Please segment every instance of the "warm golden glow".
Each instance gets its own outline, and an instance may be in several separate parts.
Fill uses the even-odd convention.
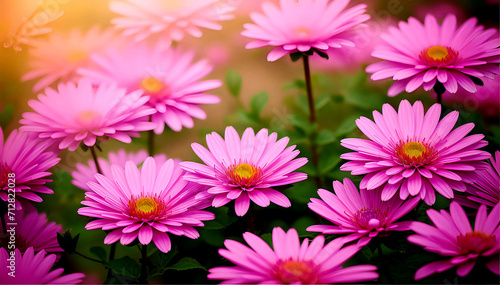
[[[136,210],[146,214],[148,214],[152,212],[157,208],[158,204],[152,199],[148,197],[143,197],[137,200],[136,200],[135,204]]]
[[[99,114],[94,111],[90,110],[88,110],[79,114],[78,119],[83,123],[89,123],[93,121],[94,120],[99,117]]]
[[[256,174],[256,169],[252,166],[248,164],[243,163],[238,165],[233,169],[234,173],[235,174],[240,177],[246,179],[251,177]]]
[[[426,148],[422,143],[418,142],[408,142],[402,147],[403,149],[403,151],[408,157],[413,158],[417,158],[423,154],[426,149]]]
[[[152,93],[156,93],[163,89],[164,86],[163,85],[160,81],[153,77],[147,77],[143,79],[140,84],[141,88],[147,92]]]
[[[139,219],[151,221],[159,218],[163,218],[168,215],[167,211],[167,207],[162,199],[159,199],[156,195],[152,197],[143,196],[141,197],[133,197],[129,200],[128,205],[129,211],[129,215],[135,218],[139,218]]]
[[[312,263],[308,262],[304,262],[296,261],[291,260],[284,263],[279,266],[277,270],[277,276],[283,284],[290,284],[294,283],[301,284],[313,284],[317,282],[317,277],[315,273],[311,267]],[[310,263],[309,265],[305,263]]]
[[[230,166],[227,170],[226,173],[232,183],[241,187],[248,188],[256,185],[260,180],[262,175],[262,170],[258,167],[245,163],[241,163],[239,164]]]
[[[305,37],[308,36],[312,33],[309,29],[302,27],[295,29],[294,33],[297,35],[301,37]]]
[[[433,147],[428,144],[424,142],[407,141],[407,142],[402,141],[396,145],[395,153],[399,158],[403,164],[417,167],[423,165],[427,164],[433,161],[438,157],[438,153]]]
[[[427,51],[427,55],[431,58],[435,60],[442,60],[446,58],[449,54],[447,49],[445,47],[439,46],[431,46]]]
[[[67,58],[69,62],[74,63],[78,63],[84,60],[88,57],[88,54],[85,52],[81,50],[77,50],[70,53]]]

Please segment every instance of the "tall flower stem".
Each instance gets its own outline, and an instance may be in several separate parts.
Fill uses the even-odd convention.
[[[154,141],[155,135],[154,130],[149,130],[148,133],[148,152],[149,156],[153,156],[154,154]],[[152,117],[151,115],[149,121],[152,121]]]
[[[250,206],[248,213],[247,220],[247,224],[249,232],[254,233],[255,233],[254,221],[254,217],[253,208]]]
[[[383,253],[381,244],[379,241],[377,249],[379,256],[380,264],[381,264],[380,268],[384,275],[388,277],[389,283],[394,284],[394,281],[388,269],[386,262],[385,257]]]
[[[443,94],[446,90],[444,86],[441,82],[437,81],[436,82],[433,88],[437,95],[437,102],[438,104],[442,104],[442,96]]]
[[[95,146],[91,146],[90,149],[90,151],[92,155],[94,162],[96,166],[97,171],[99,174],[103,174],[102,173],[98,160],[95,149]]]
[[[304,74],[305,78],[307,96],[308,100],[309,110],[309,123],[313,124],[316,123],[316,119],[314,99],[313,97],[312,90],[311,78],[309,60],[309,56],[304,54],[302,57],[303,59]],[[318,153],[316,145],[314,141],[315,137],[315,133],[312,134],[311,141],[312,163],[316,171],[318,171]],[[315,176],[315,180],[318,186],[321,187],[321,181],[319,176]]]
[[[143,244],[145,245],[142,245],[141,254],[141,274],[139,278],[139,283],[142,284],[148,284],[147,279],[147,244]]]

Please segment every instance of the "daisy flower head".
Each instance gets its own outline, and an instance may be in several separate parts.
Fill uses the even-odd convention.
[[[10,189],[15,189],[15,205],[16,209],[21,209],[25,206],[31,206],[29,202],[41,202],[42,198],[38,194],[52,194],[53,190],[44,185],[52,180],[47,178],[51,173],[47,171],[57,164],[60,160],[55,153],[51,151],[39,140],[30,136],[25,132],[12,131],[4,143],[4,136],[3,131],[0,127],[0,196],[1,200],[6,201],[13,198]]]
[[[200,210],[210,205],[203,200],[195,199],[195,195],[204,188],[200,185],[186,181],[182,177],[185,172],[178,167],[178,163],[171,159],[158,166],[152,157],[148,157],[140,169],[132,161],[128,161],[123,168],[117,165],[111,165],[111,176],[107,177],[100,174],[95,175],[97,182],[89,182],[88,185],[92,191],[88,191],[82,204],[86,206],[79,209],[78,214],[95,218],[85,226],[87,230],[98,229],[111,230],[104,240],[105,245],[119,241],[124,245],[129,244],[137,238],[142,245],[148,244],[152,241],[163,253],[171,250],[171,243],[168,233],[176,235],[183,235],[193,239],[199,238],[199,233],[193,228],[205,225],[202,221],[215,219],[215,214]]]
[[[358,244],[362,246],[368,244],[371,239],[376,236],[384,236],[388,235],[390,231],[405,231],[409,229],[409,222],[395,222],[400,218],[413,209],[418,203],[420,199],[418,197],[410,199],[406,201],[399,199],[399,197],[393,197],[387,201],[381,201],[380,197],[381,191],[378,189],[370,191],[365,189],[359,191],[350,179],[345,178],[343,182],[335,181],[333,183],[335,194],[327,190],[319,189],[318,194],[322,199],[311,198],[311,202],[308,204],[309,208],[335,225],[314,225],[307,228],[308,231],[317,232],[321,232],[324,234],[343,234],[348,233],[351,234],[342,239],[347,242],[359,239]]]
[[[0,248],[0,284],[79,284],[85,276],[83,273],[74,273],[61,276],[64,270],[63,268],[59,268],[51,270],[58,257],[54,254],[47,255],[45,249],[35,254],[33,247],[29,247],[23,254],[17,247],[14,251],[14,255],[10,255],[5,248]],[[11,263],[12,257],[15,261],[14,263],[15,269],[11,272]],[[15,272],[13,277],[12,272]]]
[[[443,272],[453,267],[457,267],[457,275],[462,277],[468,275],[478,260],[483,259],[487,267],[496,275],[500,275],[499,262],[499,254],[500,236],[499,232],[500,214],[500,205],[498,204],[494,207],[488,215],[485,204],[480,206],[476,215],[474,229],[471,226],[468,218],[465,212],[457,202],[453,201],[450,205],[450,212],[443,210],[439,212],[433,209],[429,209],[427,213],[434,226],[420,222],[413,222],[410,227],[416,234],[408,237],[409,242],[422,246],[425,250],[437,253],[444,256],[451,257],[451,259],[435,261],[424,266],[415,273],[415,280],[419,280],[435,273]]]
[[[96,54],[93,58],[96,68],[82,69],[78,72],[96,84],[115,82],[120,87],[126,88],[128,92],[142,90],[144,95],[150,97],[147,105],[157,111],[152,117],[152,121],[155,125],[155,133],[159,134],[163,132],[166,123],[173,131],[180,131],[183,127],[190,128],[194,126],[193,118],[206,119],[206,114],[199,105],[220,103],[220,97],[203,93],[221,86],[222,82],[218,80],[202,80],[202,78],[210,74],[212,68],[205,59],[194,63],[194,52],[184,52],[175,48],[164,49],[142,43],[129,45],[121,49],[111,49],[103,54]]]
[[[249,247],[233,240],[227,240],[223,243],[227,249],[219,249],[219,254],[237,266],[229,267],[216,267],[209,270],[208,279],[226,280],[220,284],[316,284],[349,283],[373,280],[379,278],[374,265],[359,265],[343,268],[342,264],[362,248],[354,244],[343,248],[343,244],[335,240],[324,246],[325,239],[322,235],[316,236],[310,244],[307,238],[301,243],[296,230],[292,228],[286,232],[280,228],[274,228],[272,234],[273,250],[264,240],[249,231],[242,235]]]
[[[156,37],[161,45],[165,47],[170,45],[172,41],[181,41],[186,33],[195,37],[202,37],[202,32],[200,28],[216,30],[221,30],[222,28],[218,21],[228,20],[233,18],[232,12],[236,6],[219,0],[150,0],[146,1],[134,0],[124,0],[110,2],[110,10],[122,16],[111,20],[117,29],[122,29],[125,36],[133,36],[135,41],[141,41],[150,37]]]
[[[299,153],[294,146],[286,147],[289,141],[288,136],[277,141],[277,133],[268,134],[268,129],[261,129],[255,136],[253,128],[247,128],[241,138],[233,127],[226,127],[225,132],[225,139],[215,132],[206,136],[208,149],[197,143],[192,144],[193,150],[205,164],[201,164],[193,162],[181,162],[181,167],[187,171],[184,179],[209,186],[208,190],[199,194],[199,197],[212,197],[212,206],[219,207],[224,205],[233,200],[235,201],[235,211],[238,216],[243,216],[249,210],[250,200],[262,207],[267,207],[272,202],[283,207],[289,207],[291,203],[287,197],[272,187],[295,183],[306,179],[307,175],[303,173],[293,172],[307,163],[307,158],[295,158]]]
[[[40,213],[33,211],[27,213],[24,211],[15,211],[15,216],[9,216],[11,217],[15,217],[16,228],[15,226],[15,248],[21,250],[19,251],[24,252],[31,247],[36,252],[43,250],[48,253],[59,253],[64,251],[59,245],[57,238],[57,233],[63,230],[62,226],[53,222],[49,223],[45,213]],[[7,244],[0,244],[0,247],[8,248]],[[4,214],[7,221],[8,219],[8,214]],[[2,233],[3,229],[0,229],[0,233]]]
[[[40,139],[51,139],[61,149],[67,148],[72,152],[82,143],[89,147],[94,146],[98,140],[113,138],[125,143],[131,143],[131,137],[138,137],[140,131],[146,131],[154,128],[154,124],[148,121],[150,115],[157,111],[144,105],[150,99],[139,91],[127,93],[125,89],[117,87],[116,84],[100,84],[95,90],[89,80],[81,79],[76,85],[73,83],[59,84],[57,91],[50,88],[45,88],[45,94],[39,94],[38,100],[29,100],[28,105],[36,112],[25,112],[20,122],[23,126],[19,129],[37,134]]]
[[[350,1],[346,0],[280,0],[280,8],[269,2],[262,3],[263,13],[251,13],[250,16],[254,23],[248,23],[244,25],[245,29],[241,34],[254,40],[246,45],[247,50],[267,46],[275,47],[267,56],[267,61],[275,61],[284,56],[291,53],[315,51],[323,53],[331,48],[339,48],[343,46],[355,46],[350,37],[353,29],[369,19],[369,15],[365,14],[366,4],[361,4],[345,10]]]
[[[98,160],[99,166],[102,173],[101,174],[110,178],[111,172],[111,165],[116,165],[124,168],[127,161],[131,161],[138,166],[143,163],[148,156],[147,152],[145,150],[141,150],[135,153],[127,153],[125,150],[121,149],[117,152],[109,152],[107,161],[105,158],[99,157]],[[73,178],[72,184],[85,191],[92,191],[87,184],[89,181],[97,182],[94,175],[98,173],[95,163],[93,159],[89,159],[87,165],[80,163],[76,164],[76,170],[71,173]],[[167,157],[163,154],[158,154],[153,157],[157,166],[161,166],[167,161]]]
[[[51,33],[48,39],[34,41],[33,46],[29,51],[31,59],[29,62],[30,71],[22,76],[21,80],[24,81],[40,78],[33,88],[33,92],[37,92],[57,81],[65,82],[70,81],[77,81],[79,77],[76,72],[77,68],[91,65],[90,55],[101,50],[106,46],[115,41],[115,38],[110,30],[101,31],[97,26],[84,33],[77,29],[73,30],[67,35],[56,33]]]
[[[372,73],[371,80],[378,80],[390,78],[397,81],[388,89],[388,95],[392,97],[404,91],[410,93],[422,86],[428,92],[438,84],[451,93],[456,93],[459,86],[469,92],[475,93],[477,91],[476,84],[483,78],[493,79],[494,74],[499,74],[500,49],[496,48],[500,45],[498,29],[486,29],[482,26],[477,26],[477,18],[471,18],[458,27],[456,16],[448,13],[440,26],[433,15],[427,14],[423,23],[412,17],[406,22],[401,21],[398,28],[390,27],[387,33],[381,37],[386,42],[376,47],[371,56],[384,60],[366,67],[366,72]]]
[[[477,209],[480,205],[484,204],[489,208],[496,206],[500,201],[500,151],[495,151],[495,158],[490,158],[491,164],[487,164],[486,168],[478,171],[473,172],[464,179],[467,183],[467,189],[458,195],[455,200],[462,205]]]
[[[458,111],[452,111],[440,121],[441,104],[434,104],[424,115],[424,107],[420,101],[415,102],[413,106],[406,100],[402,100],[397,111],[390,105],[385,103],[382,108],[382,114],[377,111],[373,112],[374,122],[364,116],[356,120],[356,124],[368,139],[354,138],[342,139],[341,145],[356,152],[342,154],[341,158],[350,161],[342,165],[340,169],[344,171],[351,171],[351,175],[366,175],[361,179],[360,188],[372,190],[382,186],[381,199],[387,202],[399,189],[399,197],[404,200],[409,196],[418,196],[429,205],[434,204],[436,198],[434,190],[449,199],[454,198],[453,189],[462,192],[467,188],[462,177],[467,173],[481,168],[483,164],[480,160],[488,159],[491,155],[484,151],[478,149],[487,145],[483,134],[476,134],[465,137],[475,126],[471,123],[465,124],[452,130],[458,118]]]

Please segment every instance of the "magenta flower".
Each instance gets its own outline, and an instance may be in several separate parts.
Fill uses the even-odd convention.
[[[138,91],[127,94],[125,89],[119,88],[115,85],[103,84],[94,89],[89,81],[81,79],[77,85],[70,83],[58,85],[58,92],[48,87],[43,94],[38,95],[39,102],[31,99],[28,103],[36,113],[30,112],[24,113],[20,123],[25,124],[19,129],[35,133],[42,139],[51,139],[62,149],[66,148],[73,151],[82,143],[90,147],[96,144],[97,139],[101,140],[112,138],[127,143],[131,143],[131,137],[139,137],[139,132],[153,129],[154,124],[148,121],[149,115],[155,113],[154,109],[144,106],[149,97],[141,96],[142,92]]]
[[[162,49],[142,44],[135,44],[122,49],[111,49],[103,55],[97,54],[92,57],[98,68],[78,70],[80,74],[91,80],[94,84],[109,83],[117,83],[119,87],[125,87],[129,93],[138,89],[143,90],[143,94],[149,96],[147,106],[156,109],[157,113],[152,115],[152,121],[155,125],[155,133],[159,134],[163,132],[165,123],[174,131],[180,131],[183,127],[192,128],[194,123],[192,118],[205,119],[207,114],[198,106],[205,104],[220,103],[220,97],[203,93],[219,87],[223,84],[218,80],[200,80],[211,72],[212,68],[205,60],[193,63],[194,52],[182,52],[174,48]]]
[[[11,257],[5,248],[0,248],[0,284],[79,284],[85,276],[83,273],[74,273],[62,276],[64,269],[60,268],[50,271],[56,260],[56,255],[52,254],[46,255],[45,249],[35,254],[33,248],[29,247],[22,255],[19,249],[15,249],[15,265],[14,274],[11,273],[9,257],[10,259]]]
[[[387,201],[381,201],[380,196],[381,192],[380,189],[370,190],[363,189],[359,191],[350,179],[344,178],[344,185],[339,181],[334,181],[333,184],[335,194],[327,190],[319,189],[318,193],[321,199],[311,198],[311,202],[308,204],[309,208],[335,225],[314,225],[307,228],[307,231],[318,232],[325,234],[340,234],[351,233],[343,239],[345,243],[359,239],[358,245],[364,246],[374,237],[380,234],[380,236],[388,235],[390,231],[405,231],[409,229],[409,222],[395,222],[400,218],[409,212],[416,206],[420,199],[416,198],[410,199],[406,202],[398,197],[393,197]]]
[[[301,244],[296,230],[292,228],[287,232],[280,228],[273,228],[272,238],[274,250],[261,238],[249,232],[244,233],[243,237],[250,247],[233,240],[225,240],[224,244],[227,249],[220,249],[219,254],[237,266],[230,267],[217,267],[209,270],[208,279],[226,280],[220,284],[314,284],[349,283],[373,280],[379,278],[374,265],[356,265],[342,269],[342,264],[359,251],[361,247],[353,245],[341,248],[344,244],[335,240],[324,246],[325,238],[321,235],[316,237],[310,244],[307,238]]]
[[[98,161],[102,174],[107,177],[111,177],[111,165],[116,165],[124,168],[127,161],[131,161],[137,166],[144,162],[148,155],[145,150],[138,151],[137,153],[128,153],[121,149],[117,152],[108,152],[108,160],[100,157]],[[85,191],[92,191],[87,184],[88,182],[92,181],[97,183],[95,176],[98,172],[94,161],[91,158],[88,162],[88,166],[80,163],[76,164],[76,170],[71,173],[73,177],[72,183],[76,186]],[[168,160],[164,154],[158,154],[153,157],[156,163],[157,167],[160,167]]]
[[[52,222],[49,223],[45,213],[38,214],[38,212],[34,211],[26,213],[25,211],[15,211],[13,215],[5,215],[6,221],[15,223],[15,248],[19,249],[21,252],[25,252],[30,246],[36,252],[43,250],[48,253],[58,253],[64,251],[60,247],[57,240],[57,233],[62,231],[62,226]],[[0,233],[4,233],[2,228],[0,228]],[[11,220],[8,218],[10,217],[14,218]],[[7,230],[9,230],[9,226],[7,226]]]
[[[485,204],[487,207],[491,208],[497,205],[500,201],[500,151],[495,151],[495,159],[490,158],[492,165],[488,164],[485,169],[470,173],[464,180],[467,182],[467,188],[465,192],[458,195],[455,199],[461,205],[477,209],[481,204]]]
[[[222,26],[216,22],[234,18],[230,13],[235,9],[235,5],[230,3],[224,3],[218,0],[151,0],[145,1],[128,0],[124,1],[112,1],[110,5],[110,10],[124,17],[113,18],[111,21],[118,29],[124,29],[123,34],[127,36],[134,36],[135,41],[141,41],[150,37],[155,37],[163,47],[169,46],[172,41],[179,41],[183,39],[185,33],[195,37],[202,37],[202,32],[200,28],[216,30],[221,30]]]
[[[255,136],[253,128],[247,128],[241,139],[233,127],[227,127],[225,131],[225,140],[218,134],[214,132],[206,136],[208,150],[196,142],[192,144],[193,150],[205,164],[190,162],[182,162],[180,167],[187,171],[184,179],[211,187],[205,192],[201,193],[197,197],[213,197],[212,206],[220,207],[235,199],[235,211],[238,216],[243,216],[249,210],[250,200],[262,207],[267,207],[272,202],[283,207],[288,207],[292,204],[286,196],[272,187],[290,184],[301,181],[307,178],[307,174],[293,172],[307,163],[307,158],[294,159],[300,152],[293,146],[286,148],[289,138],[285,137],[276,142],[277,134],[273,132],[270,136],[267,129],[262,129]]]
[[[375,123],[364,116],[356,120],[356,124],[360,129],[370,140],[356,138],[349,138],[341,140],[341,145],[356,152],[341,154],[342,158],[350,161],[341,166],[341,170],[350,172],[354,175],[365,175],[361,181],[360,188],[372,190],[382,186],[381,200],[388,201],[399,189],[399,197],[404,200],[409,196],[419,196],[429,205],[434,204],[436,198],[434,190],[449,199],[454,197],[453,190],[464,192],[466,187],[462,177],[465,173],[477,170],[481,165],[480,161],[489,158],[490,154],[478,149],[488,144],[482,139],[485,135],[477,134],[465,137],[473,128],[475,124],[469,123],[452,130],[458,118],[458,111],[452,111],[440,121],[441,105],[435,103],[424,116],[423,104],[419,100],[412,106],[406,99],[400,103],[398,113],[388,104],[383,105],[381,115],[378,111],[373,112]]]
[[[149,157],[145,161],[140,171],[132,161],[127,162],[124,168],[116,165],[111,165],[111,176],[107,177],[100,174],[96,174],[97,183],[93,182],[87,183],[92,191],[88,191],[82,204],[86,206],[79,209],[78,214],[86,216],[97,218],[86,225],[87,230],[97,229],[112,230],[104,240],[104,244],[110,244],[120,240],[120,244],[129,244],[137,238],[142,245],[148,244],[152,241],[163,252],[167,252],[172,248],[168,233],[176,235],[184,235],[195,240],[200,234],[192,227],[203,226],[202,221],[214,219],[214,214],[201,210],[209,205],[206,201],[195,199],[195,195],[201,190],[199,185],[187,181],[182,178],[184,171],[179,168],[177,163],[170,159],[161,166],[157,166],[153,158]]]
[[[26,201],[41,202],[42,198],[38,194],[51,194],[54,192],[44,184],[53,180],[47,178],[51,173],[47,171],[52,167],[56,165],[60,160],[54,152],[47,150],[47,147],[38,140],[29,136],[24,132],[12,131],[4,144],[4,136],[3,131],[0,127],[0,198],[4,201],[8,201],[9,197],[9,189],[15,189],[15,201],[16,209],[20,209],[24,206],[32,206]],[[9,184],[16,187],[10,188]]]
[[[279,8],[269,2],[262,3],[263,14],[251,12],[250,16],[254,23],[248,23],[243,26],[247,29],[240,34],[254,40],[246,45],[247,50],[267,46],[275,47],[267,56],[268,61],[275,61],[287,54],[298,52],[305,52],[316,49],[324,52],[331,48],[339,48],[343,46],[355,46],[350,39],[350,32],[371,17],[364,13],[367,6],[363,4],[344,10],[349,3],[349,0],[337,0],[330,2],[326,0],[303,0],[299,1],[287,0],[281,0]]]
[[[83,34],[77,29],[71,31],[68,35],[64,35],[57,33],[52,33],[47,40],[38,40],[33,43],[33,48],[29,49],[31,59],[29,63],[31,71],[22,76],[22,81],[31,80],[36,78],[40,78],[33,88],[33,92],[37,92],[57,81],[66,82],[71,81],[76,82],[79,77],[75,71],[81,67],[86,67],[91,66],[90,55],[101,50],[110,44],[114,43],[115,37],[110,30],[101,31],[96,26]]]
[[[457,275],[462,277],[467,275],[472,269],[479,259],[483,259],[487,267],[495,274],[500,275],[499,264],[499,254],[500,236],[499,232],[500,214],[500,206],[498,203],[487,216],[486,205],[480,206],[476,216],[474,229],[472,229],[465,212],[457,202],[450,203],[450,212],[442,210],[439,212],[433,209],[428,209],[427,214],[435,226],[433,226],[420,222],[415,222],[409,227],[418,234],[409,236],[408,240],[413,243],[424,247],[425,250],[435,252],[445,256],[451,257],[451,259],[435,261],[424,266],[417,271],[415,275],[415,280],[419,280],[435,273],[443,272],[453,267],[457,266]]]
[[[500,42],[497,29],[490,29],[484,30],[484,26],[476,26],[477,18],[471,18],[457,28],[457,21],[456,16],[451,14],[447,15],[440,26],[434,16],[427,14],[424,24],[411,16],[407,22],[400,21],[399,28],[391,27],[386,35],[382,36],[385,43],[375,48],[372,55],[385,61],[374,63],[366,68],[367,73],[373,73],[372,80],[379,80],[392,77],[396,81],[388,90],[388,96],[394,96],[404,91],[410,93],[422,86],[427,91],[433,88],[437,82],[442,83],[447,91],[456,93],[459,85],[469,92],[475,93],[477,89],[471,77],[493,79],[493,75],[500,73],[498,65],[500,52],[498,48]]]

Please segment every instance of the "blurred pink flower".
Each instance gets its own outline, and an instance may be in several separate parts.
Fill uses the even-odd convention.
[[[56,260],[56,255],[52,254],[46,255],[45,249],[35,254],[33,248],[29,247],[22,255],[19,249],[15,249],[14,253],[15,261],[15,276],[9,275],[10,272],[13,272],[9,269],[10,263],[9,259],[11,257],[5,248],[0,248],[0,284],[79,284],[85,276],[83,273],[74,273],[62,276],[64,269],[62,268],[51,270]]]
[[[478,111],[484,116],[498,120],[500,109],[500,77],[495,75],[493,80],[485,80],[483,86],[477,86],[477,93],[470,93],[463,89],[457,90],[457,93],[453,94],[449,92],[445,92],[442,96],[442,102],[450,106],[455,110]],[[434,93],[433,97],[437,97]]]
[[[123,34],[127,36],[134,36],[135,41],[141,41],[152,36],[156,36],[161,46],[165,47],[170,45],[172,41],[179,41],[183,39],[185,33],[195,37],[202,37],[202,32],[200,28],[216,30],[221,30],[222,26],[216,22],[234,18],[230,13],[236,8],[225,1],[217,0],[150,0],[146,1],[136,0],[127,0],[125,1],[112,1],[110,4],[110,10],[122,16],[111,20],[117,29],[124,29]]]
[[[127,161],[131,161],[138,166],[149,156],[145,150],[138,151],[137,153],[127,153],[125,150],[121,149],[116,152],[108,152],[108,160],[100,157],[98,158],[98,162],[103,175],[107,177],[111,177],[111,165],[116,165],[124,168]],[[76,170],[71,173],[73,177],[72,183],[76,186],[85,191],[93,191],[88,187],[87,183],[91,181],[97,183],[95,176],[98,172],[94,161],[91,158],[86,165],[80,163],[76,164]],[[154,156],[155,161],[157,166],[161,166],[167,161],[167,157],[163,154],[159,154]]]
[[[280,228],[273,228],[272,238],[274,250],[261,238],[249,232],[244,233],[243,237],[250,247],[233,240],[225,240],[224,244],[227,249],[219,249],[219,254],[237,266],[230,267],[216,267],[209,270],[208,279],[226,280],[220,284],[314,284],[349,283],[373,280],[379,278],[374,265],[359,265],[343,268],[342,264],[359,251],[361,247],[353,245],[341,248],[344,244],[335,240],[324,246],[325,238],[321,235],[316,237],[310,244],[307,238],[301,244],[296,230],[292,228],[286,232]]]
[[[71,81],[76,81],[79,77],[76,73],[77,68],[91,66],[90,55],[114,43],[115,38],[110,30],[101,31],[96,26],[84,34],[78,29],[73,30],[67,35],[63,35],[59,33],[51,33],[47,40],[41,40],[33,41],[33,48],[29,49],[31,59],[28,63],[31,69],[31,71],[22,76],[21,80],[24,81],[42,77],[33,87],[33,91],[37,92],[58,80],[62,82]]]
[[[138,137],[140,131],[146,131],[154,128],[154,124],[148,121],[149,115],[154,114],[155,110],[144,105],[150,97],[142,96],[142,91],[138,91],[127,94],[126,90],[118,87],[114,84],[103,84],[94,89],[89,81],[82,79],[76,84],[70,83],[58,85],[58,92],[50,88],[45,89],[45,94],[39,94],[38,100],[31,100],[27,103],[37,113],[29,112],[24,113],[20,123],[24,125],[20,130],[36,133],[40,139],[50,139],[59,145],[59,149],[69,148],[72,152],[82,143],[90,147],[96,144],[97,139],[101,140],[112,138],[127,143],[131,143],[131,137]]]
[[[381,200],[388,201],[399,189],[399,197],[404,200],[409,196],[419,196],[429,205],[434,204],[436,198],[434,190],[449,199],[454,198],[453,189],[462,192],[466,189],[463,178],[464,173],[477,170],[481,165],[480,161],[489,158],[490,154],[478,149],[488,144],[481,133],[465,137],[474,127],[474,123],[469,123],[452,130],[458,118],[458,111],[452,111],[440,121],[441,105],[435,103],[424,116],[423,104],[419,100],[412,105],[406,100],[402,100],[397,113],[390,104],[383,104],[381,115],[377,110],[373,112],[375,122],[365,117],[356,120],[357,127],[370,139],[351,138],[343,139],[341,145],[356,152],[342,154],[341,158],[350,161],[341,166],[342,171],[351,171],[352,175],[365,175],[361,181],[360,188],[372,190],[382,186]]]
[[[380,236],[388,235],[388,231],[405,231],[409,229],[409,222],[395,222],[400,218],[413,209],[418,203],[420,199],[416,198],[410,199],[406,202],[398,197],[393,197],[387,201],[381,201],[380,196],[381,192],[380,189],[372,190],[363,189],[359,191],[350,179],[344,178],[344,184],[338,181],[333,182],[335,194],[327,190],[319,189],[318,193],[321,199],[311,198],[311,202],[308,204],[309,208],[335,225],[314,225],[307,228],[307,231],[318,232],[325,234],[340,234],[351,233],[342,239],[345,243],[359,239],[358,245],[364,246],[369,243],[372,238],[380,234]]]
[[[198,105],[220,103],[220,98],[214,95],[202,93],[221,86],[222,82],[218,80],[200,80],[212,71],[212,67],[204,60],[193,63],[194,52],[182,52],[174,48],[162,49],[142,44],[134,44],[121,50],[111,49],[105,54],[92,57],[98,68],[88,69],[80,69],[79,73],[96,84],[115,82],[120,87],[126,88],[130,92],[140,89],[150,98],[147,105],[158,110],[152,117],[152,121],[155,125],[155,134],[163,133],[165,122],[173,131],[180,131],[183,127],[192,128],[194,123],[192,118],[205,119],[207,115]]]
[[[455,200],[462,205],[477,209],[482,203],[491,208],[495,206],[500,202],[500,151],[495,151],[495,159],[490,158],[492,165],[488,164],[486,169],[473,172],[466,176],[464,179],[467,183],[467,188],[465,192],[458,195]]]
[[[25,132],[12,131],[4,143],[4,136],[3,131],[0,127],[0,197],[3,201],[7,201],[14,195],[8,189],[15,189],[15,203],[16,209],[20,209],[31,204],[27,200],[40,203],[42,199],[38,194],[51,194],[54,192],[44,184],[53,180],[47,178],[51,173],[47,171],[57,164],[60,160],[54,152],[47,150],[46,146],[37,139],[31,137]],[[8,184],[14,185],[16,187],[10,188]]]
[[[450,212],[443,210],[439,212],[433,209],[428,209],[427,214],[435,226],[433,226],[420,222],[414,222],[409,228],[418,234],[409,236],[408,240],[413,243],[424,247],[425,250],[438,253],[444,256],[452,257],[451,259],[435,261],[424,266],[415,273],[415,280],[421,279],[433,274],[443,272],[453,267],[457,266],[457,275],[463,277],[470,273],[471,270],[479,259],[484,259],[488,268],[494,273],[500,275],[499,262],[499,254],[500,236],[499,232],[500,214],[500,204],[497,204],[487,216],[486,205],[480,206],[476,216],[474,229],[472,229],[465,212],[457,202],[450,203]]]
[[[206,192],[200,193],[197,197],[209,197],[213,199],[212,206],[220,207],[235,199],[235,211],[238,216],[243,216],[249,210],[250,200],[262,207],[267,207],[272,202],[283,207],[288,207],[292,204],[286,196],[272,187],[291,184],[306,179],[307,175],[303,173],[293,172],[307,163],[307,158],[294,159],[300,152],[293,146],[286,148],[289,138],[285,137],[276,142],[277,133],[268,134],[268,129],[262,129],[255,136],[253,128],[247,128],[241,139],[233,127],[227,127],[225,131],[225,140],[215,132],[206,136],[208,150],[196,142],[192,144],[193,150],[205,164],[201,164],[193,162],[180,162],[181,168],[187,171],[184,179],[211,187]]]
[[[49,223],[45,213],[38,214],[38,212],[34,211],[27,213],[23,211],[15,211],[13,215],[8,216],[8,214],[5,215],[7,221],[16,223],[15,230],[15,248],[20,250],[21,252],[25,252],[30,246],[37,252],[44,250],[48,253],[59,253],[64,250],[59,246],[57,238],[57,233],[62,231],[62,226],[53,222]],[[0,226],[0,233],[4,233],[2,228]],[[8,217],[13,217],[13,220],[8,219]]]
[[[354,44],[350,39],[350,32],[371,17],[367,14],[363,14],[366,10],[366,4],[361,4],[344,11],[350,0],[335,0],[331,2],[327,0],[304,0],[300,1],[288,0],[281,0],[279,8],[267,1],[262,4],[263,13],[251,13],[250,16],[254,23],[248,23],[243,26],[247,29],[240,34],[254,40],[246,45],[247,50],[267,46],[275,47],[267,56],[268,61],[275,61],[287,54],[298,52],[306,52],[312,49],[316,49],[324,52],[331,48],[339,48],[343,46],[353,46]]]
[[[132,161],[128,161],[123,168],[117,165],[111,165],[111,176],[107,177],[100,174],[96,174],[97,183],[93,182],[87,183],[92,191],[87,191],[82,205],[86,205],[77,211],[81,215],[97,218],[86,225],[87,230],[97,229],[112,230],[104,240],[104,244],[110,244],[120,240],[120,244],[129,244],[137,238],[142,245],[149,244],[152,240],[161,252],[168,252],[171,248],[171,243],[168,234],[183,235],[193,239],[199,238],[199,233],[192,227],[205,225],[201,221],[211,220],[215,218],[213,213],[200,210],[210,205],[204,200],[200,200],[193,198],[203,187],[187,181],[182,178],[184,171],[179,168],[177,163],[170,159],[162,165],[157,166],[153,157],[148,157],[140,170]]]
[[[427,14],[431,14],[440,22],[449,14],[453,14],[457,19],[460,22],[464,21],[467,16],[465,10],[458,5],[458,2],[455,3],[451,2],[444,2],[434,1],[426,5],[422,3],[415,6],[414,12],[415,18],[420,19],[425,19]]]
[[[442,83],[445,89],[452,93],[456,93],[459,85],[469,92],[475,93],[477,89],[475,84],[470,77],[493,79],[494,74],[499,74],[500,51],[499,47],[500,43],[497,29],[490,29],[484,30],[484,26],[476,26],[477,18],[471,18],[457,28],[456,15],[448,14],[440,27],[434,15],[426,15],[424,25],[416,19],[411,16],[407,22],[399,21],[399,29],[391,26],[388,33],[382,36],[385,43],[375,48],[372,56],[385,60],[371,65],[366,68],[367,73],[373,73],[372,80],[379,80],[392,77],[396,81],[388,90],[388,96],[394,96],[404,91],[411,93],[423,85],[425,91],[431,90],[437,82]]]

